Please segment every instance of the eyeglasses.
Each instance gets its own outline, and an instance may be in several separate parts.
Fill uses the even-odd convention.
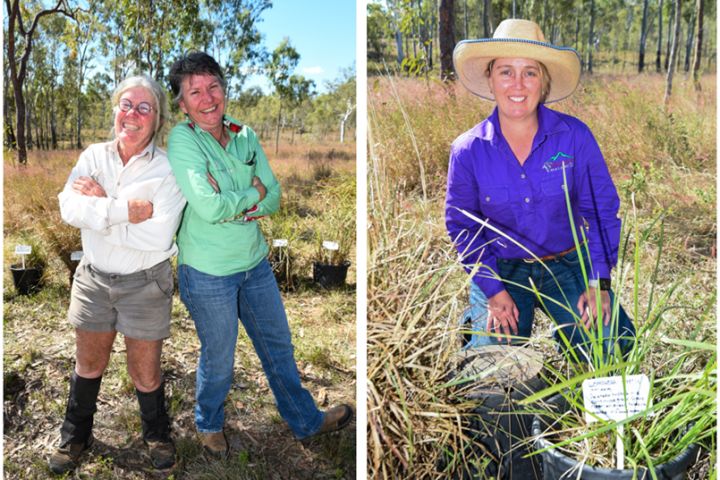
[[[134,108],[137,113],[144,116],[148,115],[155,109],[147,102],[140,102],[139,104],[135,105],[130,101],[126,99],[121,99],[118,104],[119,109],[123,112],[128,112]]]

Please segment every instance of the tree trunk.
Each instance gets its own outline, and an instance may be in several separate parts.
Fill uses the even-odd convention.
[[[675,17],[676,7],[676,3],[670,3],[671,9],[668,20],[666,48],[666,51],[664,67],[667,72],[670,58],[670,53],[672,41],[672,34],[674,21]]]
[[[484,4],[483,13],[483,18],[484,38],[490,38],[493,32],[493,26],[492,13],[491,0],[483,0]]]
[[[658,27],[658,38],[656,56],[656,69],[657,73],[660,73],[662,69],[661,57],[662,49],[663,17],[662,13],[663,7],[663,0],[659,0],[659,6],[658,10],[659,14]]]
[[[276,127],[276,134],[275,151],[275,155],[277,156],[279,148],[279,141],[281,126],[282,102],[280,104],[277,118]]]
[[[438,35],[440,52],[441,76],[441,80],[445,81],[454,79],[453,59],[453,51],[455,47],[455,40],[453,27],[454,25],[454,0],[440,0],[438,15],[439,21],[439,30]]]
[[[397,59],[398,65],[401,65],[404,59],[403,44],[403,40],[401,32],[397,29],[395,32],[395,38],[397,50]]]
[[[591,0],[590,9],[590,20],[587,47],[588,45],[587,64],[587,71],[592,74],[593,72],[592,57],[592,53],[594,46],[594,34],[595,12],[595,1]]]
[[[463,0],[464,16],[464,37],[462,38],[466,39],[470,38],[469,32],[468,21],[468,11],[467,0]]]
[[[648,26],[648,6],[649,0],[643,0],[643,13],[641,23],[640,42],[639,49],[639,53],[638,72],[642,73],[644,69],[645,53],[646,42],[647,38]]]
[[[668,69],[664,102],[667,106],[671,96],[673,76],[677,60],[679,48],[679,44],[681,12],[681,0],[675,0],[674,31],[671,48]]]
[[[696,9],[697,13],[696,18],[696,31],[695,48],[693,62],[693,80],[696,92],[701,89],[700,82],[700,70],[704,23],[704,5],[703,0],[697,0],[696,5]]]
[[[690,63],[692,54],[692,50],[694,37],[694,29],[696,21],[694,14],[693,14],[690,19],[688,23],[688,32],[686,38],[685,49],[684,66],[684,70],[687,74],[690,70]]]

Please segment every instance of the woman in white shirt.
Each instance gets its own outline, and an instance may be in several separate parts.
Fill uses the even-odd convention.
[[[168,116],[167,98],[159,84],[147,76],[135,76],[122,81],[112,96],[114,119],[114,139],[110,142],[91,145],[81,155],[59,197],[63,221],[81,229],[83,256],[74,276],[68,320],[76,329],[76,364],[70,380],[70,392],[59,446],[50,457],[49,466],[54,473],[65,473],[75,468],[82,453],[93,445],[92,426],[100,384],[117,331],[124,335],[129,375],[133,381],[140,406],[143,434],[154,468],[168,468],[174,464],[175,451],[170,435],[170,423],[165,404],[160,358],[163,339],[169,336],[170,313],[174,286],[170,259],[177,251],[173,238],[178,226],[185,201],[176,184],[165,153],[155,142]]]

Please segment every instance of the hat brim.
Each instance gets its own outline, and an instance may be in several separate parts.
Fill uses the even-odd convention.
[[[527,58],[543,63],[547,69],[551,79],[550,91],[545,99],[545,103],[556,102],[569,96],[576,90],[580,77],[580,56],[573,48],[555,46],[547,43],[521,39],[478,39],[476,40],[464,40],[458,43],[453,52],[453,61],[457,77],[468,90],[474,94],[488,100],[496,100],[491,92],[486,74],[488,64],[493,60],[499,58]]]

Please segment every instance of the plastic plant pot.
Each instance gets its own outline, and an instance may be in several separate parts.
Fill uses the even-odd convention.
[[[350,262],[347,261],[339,265],[324,264],[317,262],[313,262],[313,281],[326,289],[342,287],[345,283]]]
[[[590,480],[649,480],[653,477],[647,468],[641,468],[636,472],[631,469],[624,470],[594,467],[583,464],[579,477],[578,472],[580,465],[578,461],[562,453],[559,449],[553,448],[541,453],[543,468],[543,480],[573,479]],[[697,444],[692,444],[677,456],[666,463],[655,465],[655,474],[659,480],[681,480],[686,478],[686,473],[690,467],[697,459],[699,448]],[[534,449],[539,450],[555,445],[545,436],[548,429],[552,430],[552,421],[547,415],[541,416],[536,415],[532,424],[532,433],[535,438]],[[566,400],[562,395],[558,394],[549,399],[546,403],[559,409],[558,411],[566,410],[569,406]]]
[[[28,267],[24,268],[20,265],[15,264],[10,266],[16,291],[21,295],[30,295],[38,292],[42,286],[42,278],[44,270],[41,268],[36,268]]]

